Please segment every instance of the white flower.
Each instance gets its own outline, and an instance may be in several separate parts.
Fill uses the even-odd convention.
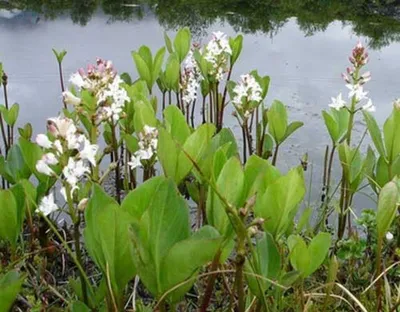
[[[96,166],[96,154],[99,148],[99,146],[95,144],[90,144],[90,141],[85,138],[84,139],[84,144],[83,148],[80,152],[80,158],[84,160],[88,160],[93,166]]]
[[[74,124],[73,120],[70,119],[65,117],[56,117],[54,118],[49,118],[48,121],[48,130],[56,137],[60,136],[61,137],[65,138],[70,135],[75,134],[77,130]]]
[[[153,135],[153,133],[154,133],[158,130],[154,127],[148,126],[149,125],[144,125],[143,130],[145,135]]]
[[[43,155],[42,160],[48,165],[56,165],[58,162],[58,160],[53,153],[48,153]]]
[[[368,102],[364,105],[362,107],[363,110],[370,112],[375,112],[376,110],[375,106],[373,104],[371,99],[368,99]]]
[[[346,87],[350,90],[349,93],[348,97],[351,98],[355,97],[357,101],[362,101],[360,100],[366,99],[366,94],[367,96],[368,92],[364,91],[362,86],[358,84],[352,85],[354,84],[346,84]]]
[[[68,149],[72,150],[75,149],[79,149],[79,148],[81,144],[85,139],[86,138],[82,135],[78,135],[74,133],[75,134],[69,134],[66,139],[67,141],[67,145]]]
[[[64,167],[63,172],[65,178],[68,184],[74,189],[80,178],[86,173],[90,172],[88,167],[84,166],[84,164],[82,160],[75,161],[73,158],[69,158],[68,163],[66,167]]]
[[[65,103],[68,104],[76,106],[80,104],[81,103],[81,99],[80,98],[75,96],[74,94],[69,91],[66,91],[62,93],[63,97]]]
[[[142,150],[142,149],[137,152],[138,157],[141,159],[147,160],[152,158],[150,157],[152,157],[154,153],[151,147]]]
[[[57,150],[59,154],[62,154],[63,152],[63,150],[60,140],[56,140],[53,144],[54,148]]]
[[[393,240],[394,237],[392,233],[391,232],[387,232],[386,235],[386,239],[389,241]]]
[[[235,96],[232,101],[235,106],[239,109],[243,108],[242,103],[244,99],[246,103],[251,101],[260,102],[262,99],[261,95],[262,91],[261,87],[254,77],[250,73],[245,75],[241,75],[241,79],[239,83],[234,87],[233,92]]]
[[[128,162],[128,164],[131,168],[132,170],[136,168],[141,166],[142,165],[141,162],[140,158],[135,156],[131,156],[131,160],[132,161]]]
[[[40,146],[44,148],[51,148],[52,146],[52,142],[48,139],[47,135],[43,134],[38,134],[36,138],[36,143]]]
[[[42,160],[38,160],[36,164],[36,170],[40,173],[44,174],[48,176],[52,176],[54,173],[54,172],[48,165],[45,161],[46,160],[40,159]]]
[[[58,208],[54,201],[54,197],[53,193],[51,193],[47,196],[43,197],[36,212],[40,212],[44,214],[46,216],[57,210],[58,210]]]
[[[342,94],[340,92],[339,94],[336,98],[332,97],[331,99],[332,103],[328,105],[330,106],[329,107],[333,108],[337,110],[339,110],[344,107],[345,107],[346,103],[342,98]]]
[[[78,73],[75,73],[71,76],[69,81],[80,90],[83,89],[90,89],[91,87],[91,85],[88,79],[82,77],[82,75],[77,72]]]

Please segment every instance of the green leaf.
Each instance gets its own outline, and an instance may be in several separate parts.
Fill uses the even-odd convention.
[[[301,273],[304,278],[308,277],[318,269],[324,261],[328,253],[330,247],[331,241],[330,234],[321,232],[313,238],[309,246],[307,246],[301,236],[297,235],[293,235],[288,238],[288,244],[290,252],[290,261],[292,265],[295,269]]]
[[[180,66],[179,60],[175,54],[171,54],[168,59],[167,61],[165,73],[165,82],[168,89],[169,90],[170,90],[178,91],[179,84]]]
[[[222,238],[215,229],[209,226],[204,226],[190,238],[179,242],[172,247],[169,251],[163,262],[161,273],[162,290],[164,292],[185,281],[196,276],[201,267],[214,258],[222,242]],[[196,280],[194,279],[175,290],[166,298],[172,303],[179,301],[188,290],[192,287]]]
[[[180,29],[177,34],[174,41],[174,48],[178,57],[179,63],[182,63],[188,53],[190,49],[191,39],[191,34],[189,28],[185,27],[185,28]]]
[[[172,54],[173,52],[172,44],[171,40],[168,35],[166,31],[164,31],[164,36],[165,44],[169,53]]]
[[[198,163],[202,173],[201,177],[199,173],[195,170],[195,175],[198,181],[203,181],[203,175],[206,180],[210,179],[212,171],[215,153],[221,148],[223,147],[223,153],[227,159],[233,156],[238,156],[237,145],[236,140],[231,130],[226,128],[224,128],[214,136],[202,156]],[[215,177],[215,171],[214,174]]]
[[[149,91],[151,91],[152,87],[152,75],[149,66],[140,54],[134,51],[133,50],[132,54],[137,70],[141,79],[145,81],[147,85]]]
[[[132,191],[130,191],[121,204],[121,209],[127,211],[135,220],[140,221],[144,212],[147,210],[154,196],[156,196],[156,192],[158,188],[161,183],[166,181],[165,177],[160,176],[149,179],[145,182]]]
[[[256,259],[251,259],[251,263],[248,259],[245,265],[246,271],[255,274],[262,276],[270,280],[273,280],[277,278],[281,270],[281,259],[279,251],[277,246],[272,237],[269,233],[263,233],[262,237],[256,241],[255,249]],[[246,278],[248,282],[251,292],[261,300],[270,284],[268,281],[258,278],[250,274],[246,274]],[[253,262],[256,268],[253,268],[251,264]]]
[[[328,113],[329,112],[323,111],[322,110],[322,115],[324,119],[325,124],[331,138],[332,142],[337,143],[339,139],[339,126],[333,116]]]
[[[0,277],[0,311],[10,311],[12,305],[20,291],[23,283],[24,278],[21,278],[18,273],[14,271],[11,271]]]
[[[395,217],[397,210],[397,205],[399,194],[399,190],[398,186],[395,182],[391,181],[384,186],[381,190],[379,195],[378,204],[377,214],[376,218],[378,238],[383,238],[386,233],[389,229]]]
[[[283,103],[277,100],[275,100],[272,104],[270,108],[267,113],[269,122],[268,127],[269,132],[272,136],[277,144],[280,144],[284,140],[287,130],[287,112],[285,107]]]
[[[310,265],[310,256],[308,252],[307,245],[301,237],[297,235],[293,235],[288,238],[288,244],[290,252],[290,262],[294,269],[298,271],[305,277],[307,272]]]
[[[52,50],[56,58],[58,63],[61,64],[64,58],[67,53],[66,49],[59,52],[53,48]]]
[[[171,134],[174,139],[181,145],[183,145],[187,139],[191,135],[190,129],[182,112],[177,106],[171,105],[166,108],[163,113],[167,131]]]
[[[327,255],[331,245],[331,237],[329,233],[319,232],[312,240],[309,246],[308,245],[308,250],[310,262],[308,269],[305,274],[305,276],[308,276],[315,272],[321,265],[324,261]]]
[[[181,197],[177,190],[171,178],[160,183],[156,191],[157,196],[153,196],[148,209],[143,215],[137,229],[133,233],[134,244],[137,255],[136,263],[138,268],[138,273],[142,281],[147,288],[155,297],[159,297],[163,292],[162,286],[160,282],[162,271],[162,264],[170,249],[177,243],[188,238],[190,233],[189,218],[189,211],[185,201]]]
[[[299,121],[295,121],[295,122],[290,123],[287,128],[286,131],[284,138],[283,137],[282,142],[284,141],[293,133],[298,129],[304,125],[304,123]]]
[[[17,203],[13,194],[11,190],[0,190],[0,225],[1,223],[0,232],[0,239],[5,240],[15,247],[21,229],[18,214],[18,210]]]
[[[286,176],[279,177],[275,182],[269,185],[264,193],[259,195],[254,208],[255,215],[264,219],[265,220],[264,229],[269,232],[277,239],[285,232],[292,221],[292,218],[297,211],[299,203],[301,202],[305,194],[305,185],[302,168],[298,167],[291,170],[289,172]]]
[[[154,85],[160,74],[164,59],[165,52],[165,48],[163,46],[157,53],[155,57],[154,62],[152,69],[152,85]]]
[[[100,186],[94,184],[94,190],[91,198],[85,211],[86,225],[84,232],[85,245],[90,255],[102,272],[104,276],[109,276],[113,292],[115,296],[120,297],[126,285],[136,273],[133,258],[133,245],[129,244],[130,238],[129,228],[132,220],[127,212],[119,208],[113,199],[106,194]]]
[[[386,158],[386,154],[384,145],[381,132],[377,123],[374,117],[368,112],[364,110],[363,111],[364,119],[366,123],[367,127],[368,130],[375,147],[378,152],[382,157]]]
[[[240,201],[244,183],[244,173],[240,162],[237,157],[231,157],[225,164],[218,178],[216,185],[218,191],[225,200],[231,205],[238,208],[239,201]],[[210,187],[208,194],[206,206],[208,222],[218,230],[221,235],[226,236],[230,229],[230,224],[228,216],[226,212],[226,208],[224,204],[213,190]]]
[[[230,57],[230,63],[232,67],[236,62],[242,50],[243,40],[243,36],[241,35],[239,35],[235,38],[229,38],[229,42],[232,52],[231,56]]]
[[[269,185],[278,179],[281,175],[276,167],[272,166],[270,162],[255,155],[251,155],[249,159],[247,160],[244,173],[245,175],[245,185],[243,191],[243,201],[244,201],[252,196],[257,193],[263,194]]]
[[[160,128],[158,134],[158,138],[157,155],[163,169],[164,175],[173,179],[176,181],[177,169],[178,163],[178,157],[179,151],[176,143],[169,132],[163,128]]]
[[[140,133],[143,129],[145,125],[153,127],[157,127],[157,119],[156,119],[154,110],[148,102],[144,102],[140,101],[141,102],[135,102],[134,105],[135,112],[134,117],[134,123],[135,131]]]
[[[400,110],[394,108],[393,111],[389,118],[386,121],[383,128],[385,147],[386,147],[387,155],[388,162],[391,163],[400,153]]]
[[[140,55],[147,65],[150,71],[153,67],[153,62],[152,53],[149,47],[144,45],[143,45],[139,48],[138,53]]]
[[[212,124],[204,124],[197,128],[195,132],[191,134],[185,142],[183,146],[179,151],[177,163],[177,171],[175,181],[178,185],[181,180],[185,178],[188,173],[192,170],[193,166],[193,161],[197,163],[201,158],[204,152],[205,152],[212,137],[215,132],[215,126]]]
[[[14,126],[17,120],[19,113],[19,105],[18,103],[14,103],[8,110],[4,107],[6,106],[1,106],[0,105],[3,116],[3,117],[6,123],[10,126]]]

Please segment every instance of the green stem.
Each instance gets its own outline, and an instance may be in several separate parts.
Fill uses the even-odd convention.
[[[76,223],[74,223],[74,242],[77,259],[81,265],[82,266],[83,265],[82,260],[82,256],[80,242],[80,229],[79,231],[80,223],[80,217],[78,213],[78,219]],[[79,274],[80,276],[81,285],[84,303],[88,305],[88,296],[86,283],[85,278],[82,274]]]
[[[238,231],[238,237],[236,261],[236,270],[235,281],[236,289],[238,300],[238,312],[244,312],[245,310],[245,294],[244,290],[243,269],[245,261],[245,256],[246,252],[245,247],[245,238],[240,236]]]
[[[274,151],[274,153],[272,161],[272,165],[275,166],[277,161],[277,159],[279,148],[280,145],[278,144],[277,143]]]
[[[382,239],[380,236],[378,239],[377,246],[377,250],[376,269],[376,276],[379,276],[381,273],[381,268],[382,264],[381,260],[382,248]],[[381,297],[382,295],[382,290],[381,279],[379,278],[376,283],[376,290],[377,306],[377,310],[378,312],[382,311],[382,301]]]
[[[77,261],[79,262],[80,267],[83,267],[82,256],[80,244],[80,231],[79,229],[81,220],[80,218],[79,211],[77,214],[73,205],[73,201],[71,195],[71,188],[66,182],[64,185],[67,198],[67,202],[69,209],[69,213],[73,222],[74,228],[74,234],[73,232],[74,240],[74,244]],[[81,285],[84,303],[88,304],[87,286],[86,285],[85,276],[80,272],[79,276],[80,276]]]

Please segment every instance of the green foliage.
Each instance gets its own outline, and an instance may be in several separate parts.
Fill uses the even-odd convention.
[[[0,276],[0,311],[9,311],[12,305],[20,291],[25,277],[21,277],[18,273],[14,271],[10,271],[4,275]]]
[[[127,243],[130,239],[129,231],[130,225],[130,221],[129,214],[123,210],[119,208],[118,204],[110,197],[106,195],[100,186],[94,185],[92,197],[85,212],[86,226],[84,232],[85,244],[88,251],[92,258],[105,276],[110,280],[112,291],[118,299],[123,293],[124,288],[130,279],[133,278],[136,272],[133,262],[133,249],[132,245]]]
[[[308,246],[300,236],[296,235],[290,236],[288,239],[288,244],[290,252],[290,261],[295,270],[299,271],[303,277],[307,277],[317,270],[321,265],[324,261],[329,251],[331,242],[331,236],[327,233],[320,232],[313,238]]]

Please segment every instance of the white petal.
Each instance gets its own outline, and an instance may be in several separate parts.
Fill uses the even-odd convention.
[[[52,146],[52,142],[48,139],[47,135],[43,134],[38,134],[36,138],[36,143],[40,146],[44,148],[51,148]]]

